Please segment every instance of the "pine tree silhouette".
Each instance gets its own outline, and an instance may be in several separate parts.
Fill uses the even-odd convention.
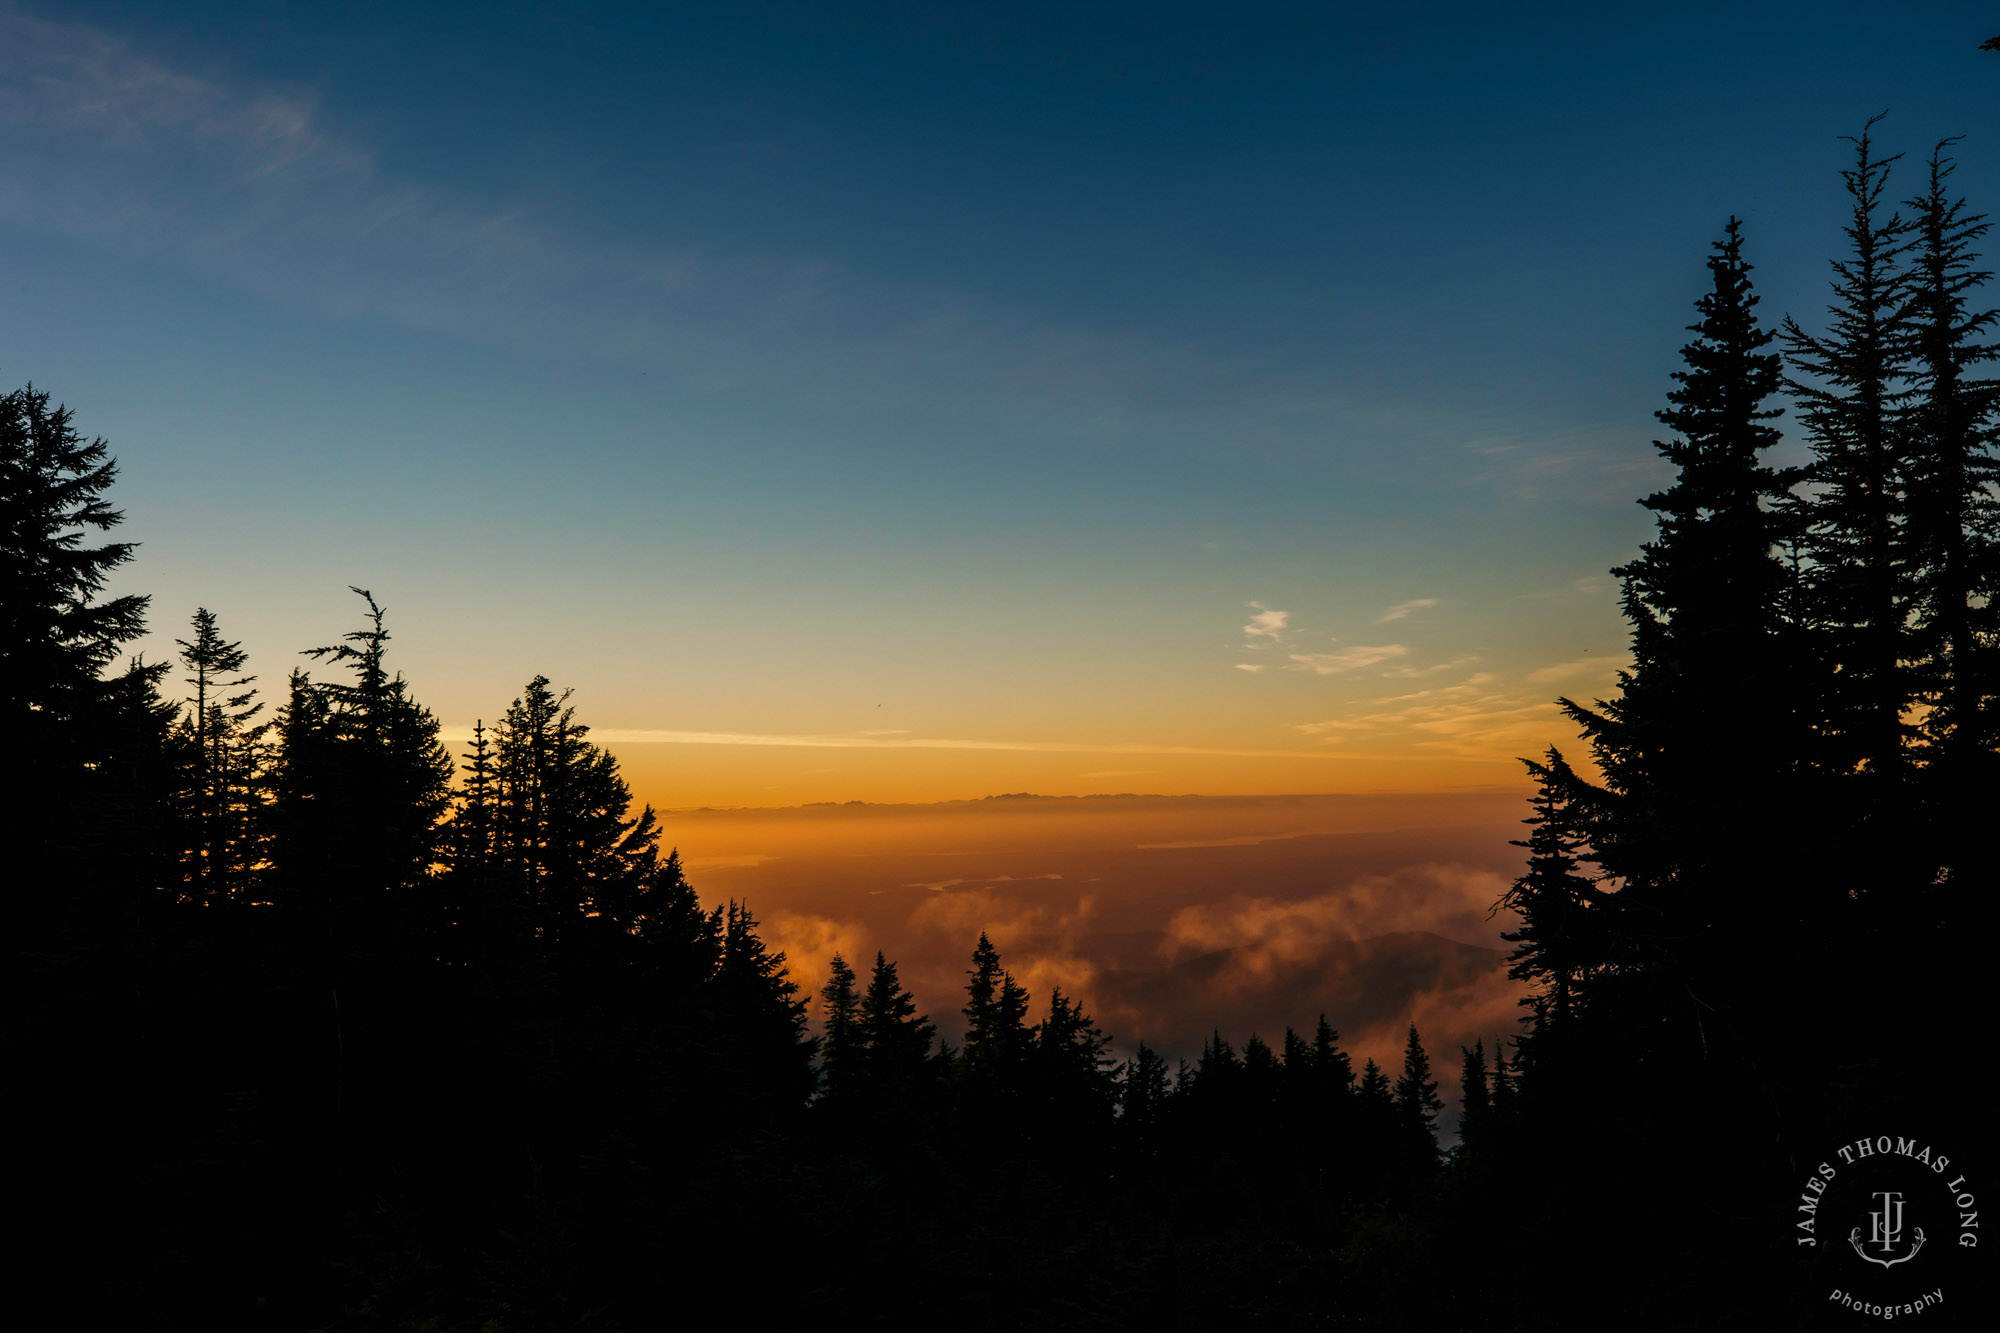
[[[1435,1158],[1437,1114],[1443,1109],[1443,1101],[1437,1096],[1438,1085],[1414,1022],[1409,1027],[1401,1074],[1394,1085],[1394,1099],[1399,1122],[1418,1153],[1427,1161]]]
[[[250,872],[260,859],[255,832],[260,821],[259,745],[271,724],[250,725],[264,707],[249,688],[257,677],[241,674],[248,660],[239,643],[223,639],[215,614],[201,607],[193,615],[194,640],[177,640],[184,666],[192,673],[185,681],[195,689],[191,712],[181,725],[190,744],[192,763],[188,881],[192,895],[201,901],[217,901],[247,891]]]
[[[1460,1124],[1461,1154],[1475,1151],[1483,1144],[1491,1128],[1492,1101],[1484,1043],[1480,1038],[1471,1049],[1462,1047]]]
[[[71,411],[31,385],[0,395],[0,734],[7,736],[14,790],[8,815],[16,838],[9,850],[25,883],[64,883],[85,858],[107,872],[120,859],[142,789],[120,790],[142,760],[131,749],[138,742],[124,721],[131,697],[148,693],[143,677],[117,689],[103,677],[124,644],[143,634],[148,598],[137,594],[99,597],[114,570],[132,558],[134,546],[125,542],[88,543],[89,537],[120,525],[124,516],[104,499],[118,472],[103,438],[86,440],[75,428]],[[42,893],[19,905],[22,913],[65,912],[76,906],[73,895]],[[165,664],[147,670],[156,684]],[[113,827],[122,806],[126,828]],[[125,764],[112,761],[122,752],[131,756]],[[111,888],[106,874],[96,888]]]
[[[1885,216],[1890,168],[1901,155],[1877,156],[1872,136],[1878,115],[1853,139],[1856,163],[1842,174],[1850,200],[1849,257],[1836,261],[1828,332],[1811,335],[1791,318],[1784,322],[1784,342],[1794,370],[1785,385],[1795,398],[1815,457],[1806,474],[1815,489],[1805,508],[1801,540],[1807,555],[1813,611],[1830,665],[1822,729],[1832,748],[1826,760],[1837,774],[1860,770],[1869,780],[1861,818],[1886,819],[1904,766],[1905,714],[1917,691],[1904,662],[1904,627],[1911,600],[1903,506],[1906,465],[1900,421],[1909,400],[1914,338],[1902,314],[1909,297],[1908,253],[1913,243],[1910,222],[1898,212]]]
[[[453,763],[434,716],[411,698],[406,681],[386,671],[384,610],[366,590],[355,589],[367,607],[367,624],[334,645],[308,650],[305,655],[344,666],[352,673],[352,681],[314,682],[301,671],[292,676],[289,700],[276,722],[282,749],[272,777],[272,859],[280,890],[324,919],[335,949],[417,946],[413,922],[430,916],[430,885],[443,851],[442,822],[450,807]]]
[[[918,1011],[913,996],[901,986],[896,966],[878,950],[868,986],[859,1003],[856,1020],[860,1041],[864,1046],[868,1080],[874,1089],[884,1096],[908,1096],[911,1088],[926,1076],[937,1029]]]
[[[1911,564],[1913,653],[1926,715],[1921,723],[1938,866],[1930,878],[1990,882],[1999,870],[1979,807],[2000,782],[2000,564],[2000,382],[1978,372],[2000,357],[2000,347],[1981,339],[2000,325],[2000,311],[1973,308],[1973,294],[1992,274],[1977,268],[1974,248],[1992,225],[1950,192],[1949,139],[1932,150],[1925,191],[1907,202],[1914,218],[1907,318],[1915,348],[1912,403],[1907,422],[1907,548]]]
[[[831,1102],[852,1095],[863,1071],[864,1041],[860,1025],[861,1002],[856,987],[857,975],[841,954],[835,953],[829,963],[829,978],[820,992],[822,1011],[822,1034],[820,1047],[822,1091]]]

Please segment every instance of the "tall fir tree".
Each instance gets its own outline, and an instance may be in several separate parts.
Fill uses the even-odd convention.
[[[819,1043],[807,1032],[805,1002],[784,968],[785,954],[770,950],[757,931],[757,922],[746,903],[731,901],[723,911],[720,955],[712,987],[714,1048],[722,1060],[720,1075],[729,1081],[731,1098],[752,1123],[780,1122],[805,1105],[814,1087],[813,1059]]]
[[[433,921],[430,888],[443,851],[442,824],[451,802],[452,759],[434,715],[412,698],[405,680],[387,671],[385,611],[367,590],[352,589],[367,605],[367,623],[335,644],[305,654],[347,668],[351,681],[314,682],[303,672],[293,673],[288,701],[276,723],[282,746],[272,780],[272,860],[280,889],[295,903],[325,917],[330,928],[326,941],[336,949],[413,946]]]
[[[1807,470],[1800,537],[1808,562],[1810,605],[1826,666],[1817,674],[1828,690],[1819,707],[1824,763],[1837,775],[1861,774],[1866,788],[1850,816],[1878,823],[1895,819],[1909,724],[1905,716],[1918,691],[1906,664],[1905,627],[1912,603],[1903,492],[1908,480],[1902,428],[1915,349],[1905,311],[1911,288],[1906,262],[1912,242],[1910,222],[1887,205],[1890,169],[1900,155],[1878,156],[1872,138],[1878,115],[1854,138],[1855,164],[1842,173],[1850,205],[1847,257],[1835,262],[1827,332],[1812,334],[1788,317],[1783,337],[1793,372],[1787,381],[1814,456]]]
[[[129,861],[149,760],[139,752],[147,726],[136,722],[132,700],[147,691],[139,678],[117,687],[104,676],[123,646],[143,633],[148,598],[134,594],[100,597],[112,573],[132,557],[133,543],[89,541],[124,521],[104,496],[118,475],[104,439],[85,439],[75,428],[71,411],[31,385],[0,395],[0,733],[7,737],[14,791],[9,808],[17,882],[39,890],[19,905],[24,921],[43,910],[68,911],[77,896],[41,892],[54,873],[74,882],[79,865],[93,865],[93,888],[107,890],[125,876],[114,867]],[[165,664],[147,670],[156,686]]]
[[[914,997],[901,986],[896,965],[878,950],[867,988],[860,1000],[855,1022],[864,1047],[869,1083],[889,1095],[907,1095],[910,1088],[924,1077],[937,1031],[925,1015],[918,1013]]]
[[[1461,1047],[1462,1058],[1459,1130],[1462,1153],[1475,1152],[1483,1145],[1491,1127],[1492,1101],[1487,1062],[1483,1039],[1478,1039],[1472,1048]]]
[[[536,676],[495,725],[492,763],[494,856],[509,894],[525,908],[542,948],[553,951],[569,933],[623,934],[635,931],[641,906],[658,866],[661,830],[650,806],[633,814],[631,793],[611,753],[588,742],[589,727],[577,721],[566,690],[558,696],[545,676]]]
[[[829,1102],[837,1103],[853,1095],[865,1053],[860,1023],[860,999],[857,989],[857,974],[841,955],[837,953],[830,959],[828,980],[821,989],[822,1036],[819,1049],[821,1090]]]
[[[1052,985],[1047,1015],[1037,1029],[1036,1062],[1044,1091],[1057,1114],[1077,1122],[1107,1120],[1118,1093],[1108,1049],[1110,1039],[1081,1005]]]
[[[242,674],[248,659],[240,644],[223,638],[215,614],[199,607],[192,617],[193,640],[176,640],[193,694],[182,729],[189,744],[191,763],[188,818],[187,881],[189,892],[197,901],[218,902],[246,893],[250,873],[259,860],[257,831],[261,821],[260,744],[270,725],[252,723],[265,705],[255,700],[254,675]]]
[[[1659,925],[1646,938],[1704,942],[1751,912],[1783,917],[1791,905],[1774,902],[1791,880],[1774,874],[1765,829],[1771,820],[1792,825],[1799,818],[1791,772],[1810,743],[1812,689],[1803,633],[1785,617],[1793,578],[1784,553],[1792,535],[1786,515],[1797,473],[1767,465],[1761,456],[1781,439],[1770,400],[1782,384],[1780,357],[1767,349],[1776,336],[1759,325],[1740,223],[1732,217],[1709,259],[1710,290],[1701,297],[1668,406],[1655,415],[1675,433],[1655,446],[1675,471],[1671,486],[1641,501],[1655,516],[1657,531],[1635,560],[1613,571],[1621,580],[1634,661],[1619,677],[1619,695],[1590,709],[1566,698],[1560,704],[1586,735],[1607,787],[1593,797],[1592,857],[1620,882],[1628,920],[1651,912]]]
[[[2000,380],[1980,372],[2000,357],[2000,346],[1986,339],[2000,322],[2000,311],[1974,307],[1975,295],[1992,274],[1977,267],[1976,246],[1992,225],[1952,194],[1947,140],[1929,158],[1926,189],[1907,203],[1914,217],[1907,319],[1914,347],[1913,396],[1907,419],[1907,532],[1913,583],[1912,630],[1924,712],[1922,728],[1932,829],[1941,864],[1933,878],[1990,877],[1996,868],[1978,808],[2000,780],[2000,519]]]
[[[1149,1157],[1157,1153],[1169,1097],[1168,1071],[1164,1058],[1141,1041],[1132,1060],[1125,1069],[1119,1096],[1119,1112],[1121,1139],[1128,1149],[1142,1157]]]
[[[1394,1085],[1393,1094],[1399,1121],[1411,1140],[1418,1143],[1422,1152],[1431,1157],[1435,1156],[1437,1116],[1444,1104],[1438,1093],[1438,1082],[1433,1076],[1429,1058],[1424,1048],[1416,1024],[1409,1026],[1401,1073]]]
[[[1329,1022],[1325,1014],[1321,1012],[1316,1023],[1312,1047],[1313,1068],[1325,1096],[1344,1096],[1353,1090],[1354,1074],[1350,1056],[1339,1045],[1339,1033]]]
[[[1517,1091],[1517,1071],[1515,1065],[1508,1060],[1504,1038],[1496,1037],[1492,1058],[1490,1108],[1495,1124],[1504,1125],[1510,1121],[1515,1111]]]
[[[983,930],[974,951],[967,984],[968,1002],[963,1011],[968,1022],[962,1057],[967,1071],[976,1078],[1011,1088],[1019,1088],[1036,1032],[1027,1022],[1029,996],[1000,965],[999,953]]]
[[[1543,762],[1524,761],[1537,784],[1527,823],[1532,831],[1528,839],[1512,843],[1529,851],[1528,865],[1498,904],[1520,915],[1520,926],[1501,937],[1515,946],[1509,957],[1509,976],[1534,988],[1521,1002],[1532,1007],[1536,1034],[1565,1030],[1597,974],[1632,965],[1644,951],[1629,939],[1651,923],[1626,924],[1619,919],[1628,905],[1599,887],[1597,877],[1583,872],[1590,841],[1592,790],[1578,778],[1557,749],[1550,747]]]

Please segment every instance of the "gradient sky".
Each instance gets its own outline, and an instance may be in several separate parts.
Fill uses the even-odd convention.
[[[1740,214],[1768,316],[1816,321],[1841,221],[1842,136],[1886,108],[1883,142],[1916,155],[1959,133],[1960,184],[1978,208],[2000,207],[2000,58],[1975,49],[1999,24],[1990,5],[1392,6],[1157,6],[114,4],[0,7],[0,381],[48,388],[115,449],[127,535],[145,544],[120,587],[153,593],[156,658],[205,604],[275,686],[305,649],[354,626],[358,583],[388,605],[397,663],[456,735],[545,672],[619,752],[643,797],[672,806],[975,797],[991,793],[1428,791],[1516,785],[1516,756],[1568,738],[1549,697],[1604,690],[1625,644],[1607,571],[1649,533],[1635,499],[1662,479],[1649,444],[1713,238]]]

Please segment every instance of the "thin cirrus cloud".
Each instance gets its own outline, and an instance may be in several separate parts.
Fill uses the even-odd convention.
[[[675,239],[670,226],[640,244],[611,239],[538,198],[485,199],[387,171],[372,145],[331,125],[316,96],[235,87],[148,59],[117,34],[0,9],[0,220],[181,262],[251,292],[336,318],[376,318],[415,331],[535,353],[656,364],[694,388],[722,389],[783,369],[792,385],[799,379],[791,342],[811,341],[819,364],[903,366],[915,354],[942,362],[972,358],[998,378],[1030,376],[1054,393],[1086,383],[1136,391],[1161,354],[1105,334],[1052,327],[1028,313],[947,290],[866,276],[825,254],[776,254],[743,245],[724,251]],[[847,374],[827,374],[826,385],[850,384]]]
[[[1379,699],[1342,717],[1294,725],[1299,733],[1330,746],[1353,740],[1379,741],[1397,737],[1417,752],[1480,760],[1502,760],[1541,751],[1554,739],[1571,734],[1553,701],[1539,691],[1502,688],[1494,674],[1481,671],[1458,683]]]
[[[1359,669],[1405,655],[1409,648],[1400,644],[1359,645],[1334,651],[1289,653],[1281,669],[1325,675],[1331,675]],[[1242,629],[1248,641],[1242,647],[1254,651],[1295,642],[1290,613],[1255,601],[1247,603],[1255,612]],[[1416,610],[1436,604],[1437,598],[1427,598],[1404,603],[1392,608],[1377,621],[1401,619]],[[1234,664],[1237,670],[1257,675],[1266,669],[1266,663],[1244,662]]]
[[[1415,613],[1438,605],[1440,599],[1432,597],[1407,600],[1389,608],[1376,618],[1374,623],[1383,624],[1405,619]]]
[[[1608,678],[1621,666],[1619,661],[1603,656],[1586,656],[1572,661],[1550,665],[1528,673],[1525,677],[1528,682],[1545,683],[1587,675]]]
[[[1274,385],[1243,386],[1199,349],[1022,305],[980,286],[916,280],[847,256],[836,234],[823,249],[798,253],[747,223],[724,240],[675,226],[670,208],[644,239],[610,235],[564,194],[485,197],[388,167],[373,143],[338,123],[317,93],[192,74],[148,57],[119,34],[0,9],[0,221],[186,267],[244,291],[335,319],[371,319],[464,342],[568,359],[650,365],[691,391],[724,393],[755,384],[825,405],[921,392],[984,423],[1002,417],[1074,435],[1126,436],[1141,418],[1172,439],[1200,438],[1186,404],[1191,384],[1214,391],[1197,417],[1224,419]],[[1270,448],[1332,422],[1365,420],[1361,408],[1332,403],[1327,420],[1274,427]],[[928,372],[915,390],[910,371],[920,363]]]
[[[1473,655],[1466,655],[1426,667],[1404,666],[1381,674],[1383,679],[1415,679],[1450,671],[1476,664],[1483,659]]]
[[[1520,600],[1564,602],[1594,597],[1608,590],[1610,585],[1599,576],[1583,576],[1557,587],[1518,594]]]
[[[1406,655],[1409,651],[1407,646],[1399,644],[1357,646],[1333,652],[1315,653],[1294,653],[1289,655],[1292,664],[1288,669],[1312,672],[1319,675],[1332,675],[1363,668]]]
[[[529,341],[534,322],[560,318],[566,295],[581,289],[668,292],[694,277],[685,255],[620,256],[562,240],[519,208],[493,208],[418,183],[387,178],[368,146],[327,129],[314,100],[281,92],[246,92],[148,60],[114,34],[0,10],[0,125],[7,129],[0,183],[0,215],[13,221],[179,255],[263,295],[280,297],[338,317],[372,314],[414,328],[513,343]],[[570,344],[588,332],[563,321],[557,335]]]
[[[815,749],[893,749],[1052,753],[1166,755],[1260,758],[1318,758],[1320,752],[1266,748],[1231,748],[1125,742],[1015,741],[921,736],[875,732],[828,734],[780,734],[592,727],[589,738],[600,744],[660,743],[688,745],[810,748]],[[454,743],[472,740],[471,728],[445,727],[441,738]]]

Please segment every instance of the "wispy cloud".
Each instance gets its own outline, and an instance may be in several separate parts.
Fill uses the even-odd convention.
[[[1373,623],[1380,624],[1403,620],[1418,611],[1424,610],[1438,605],[1439,598],[1420,598],[1402,602],[1387,609]]]
[[[1408,647],[1398,644],[1358,646],[1333,652],[1317,653],[1295,653],[1289,655],[1293,666],[1288,669],[1308,671],[1321,675],[1337,674],[1370,666],[1407,654]]]
[[[1248,663],[1237,663],[1234,667],[1238,670],[1254,674],[1263,672],[1265,668],[1264,664]]]
[[[699,230],[664,204],[639,229],[580,198],[513,179],[483,187],[447,184],[384,152],[334,95],[242,74],[222,55],[195,72],[160,59],[115,32],[0,10],[0,221],[184,270],[328,318],[370,320],[441,337],[565,359],[646,365],[658,384],[706,393],[756,387],[824,410],[921,397],[940,412],[989,427],[997,420],[1059,438],[1137,439],[1189,449],[1248,448],[1305,458],[1321,448],[1326,422],[1270,418],[1255,407],[1296,373],[1277,369],[1253,384],[1237,363],[1184,340],[1170,345],[1128,327],[1108,327],[943,281],[915,279],[834,233],[812,250],[753,224]],[[1327,417],[1359,430],[1373,418],[1363,407],[1330,403]]]
[[[1040,881],[1059,881],[1065,878],[1063,874],[1055,872],[1022,876],[1006,875],[972,879],[954,877],[938,881],[909,883],[903,887],[919,888],[937,892],[942,892],[966,884],[987,884],[1024,883]]]
[[[589,736],[594,743],[610,745],[641,743],[724,746],[788,747],[815,749],[894,749],[1053,753],[1211,756],[1322,759],[1320,752],[1271,748],[1231,748],[1124,742],[1020,741],[938,737],[862,732],[827,734],[783,734],[592,727]],[[471,727],[445,727],[440,733],[447,742],[459,743],[471,740]]]
[[[1553,740],[1573,732],[1553,703],[1541,690],[1504,687],[1493,673],[1481,672],[1458,683],[1375,700],[1362,711],[1320,721],[1297,724],[1299,733],[1331,746],[1355,739],[1379,742],[1400,737],[1414,749],[1462,758],[1499,759],[1534,753]]]
[[[502,342],[561,340],[589,351],[631,350],[634,327],[627,317],[592,332],[587,326],[623,305],[626,316],[688,294],[701,276],[695,257],[661,248],[637,254],[558,235],[522,206],[496,206],[416,182],[389,179],[367,145],[327,127],[316,99],[293,91],[233,87],[151,61],[108,32],[0,10],[0,217],[75,234],[173,252],[265,295],[291,300],[339,317],[367,315],[430,331]]]
[[[863,270],[831,253],[773,250],[750,228],[729,241],[698,240],[666,210],[640,236],[605,224],[566,198],[511,181],[502,195],[452,187],[388,166],[365,135],[330,111],[318,92],[237,75],[172,68],[113,32],[0,10],[0,220],[172,261],[253,293],[339,319],[365,318],[461,340],[571,358],[647,363],[681,386],[714,391],[782,376],[788,393],[842,403],[880,391],[907,394],[911,364],[983,380],[972,409],[988,420],[997,394],[1022,417],[1090,417],[1085,434],[1120,428],[1128,404],[1208,374],[1196,352],[1157,347],[1136,334],[1056,324],[1038,312],[941,286]]]
[[[1521,600],[1546,600],[1563,601],[1596,597],[1610,590],[1612,585],[1609,579],[1603,576],[1583,576],[1557,587],[1519,594]]]
[[[1467,655],[1426,667],[1407,666],[1380,674],[1382,679],[1416,679],[1425,676],[1454,670],[1477,663],[1483,659],[1473,655]]]
[[[1605,656],[1586,656],[1575,660],[1541,668],[1526,674],[1525,680],[1535,683],[1545,683],[1585,676],[1609,678],[1624,664],[1621,660]]]
[[[1647,441],[1636,432],[1624,429],[1579,429],[1551,435],[1491,436],[1471,441],[1465,447],[1485,464],[1465,478],[1466,484],[1490,486],[1516,499],[1531,501],[1556,498],[1594,502],[1625,502],[1634,494],[1643,494],[1668,475],[1670,471]]]

